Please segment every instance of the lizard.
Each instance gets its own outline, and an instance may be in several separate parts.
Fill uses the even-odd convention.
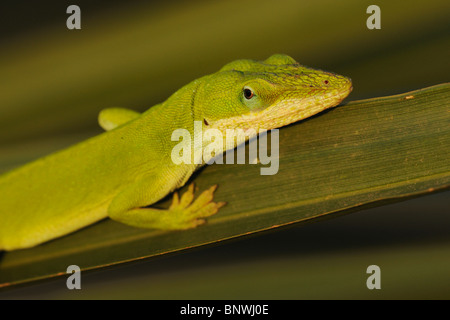
[[[288,55],[275,54],[264,60],[240,59],[227,64],[215,73],[194,80],[174,93],[165,101],[141,113],[123,108],[109,108],[100,112],[98,122],[105,132],[69,147],[38,159],[0,175],[0,250],[10,251],[32,247],[68,234],[108,217],[112,219],[133,227],[167,230],[182,230],[197,227],[218,211],[226,202],[214,202],[214,193],[217,186],[213,186],[200,194],[195,200],[193,183],[181,197],[175,192],[169,209],[160,209],[149,207],[163,198],[185,185],[194,172],[203,166],[204,162],[174,164],[170,157],[175,142],[170,139],[174,130],[180,128],[193,132],[195,121],[201,121],[203,130],[213,128],[224,132],[228,129],[276,129],[309,117],[339,104],[352,91],[352,81],[347,77],[301,65]],[[223,147],[224,151],[237,145]]]

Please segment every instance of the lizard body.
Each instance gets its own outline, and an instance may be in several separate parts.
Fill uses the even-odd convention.
[[[212,201],[215,186],[204,192],[194,201],[192,185],[181,198],[176,193],[170,209],[162,210],[148,207],[185,184],[191,175],[204,164],[174,164],[170,157],[172,149],[177,142],[171,140],[172,131],[181,128],[194,132],[194,121],[202,121],[202,130],[213,128],[223,131],[227,129],[274,129],[301,120],[340,103],[352,90],[351,79],[331,73],[304,67],[288,56],[277,54],[263,61],[237,60],[226,65],[216,73],[197,79],[177,91],[164,102],[152,107],[142,114],[129,110],[116,108],[103,110],[99,116],[99,124],[108,131],[80,143],[27,164],[0,176],[0,250],[12,250],[31,247],[77,230],[107,217],[137,227],[173,230],[192,228],[204,222],[206,217],[216,213],[224,203]]]

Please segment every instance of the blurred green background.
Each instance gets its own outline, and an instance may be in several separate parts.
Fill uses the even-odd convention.
[[[125,4],[118,1],[79,1],[75,3],[63,1],[17,2],[1,5],[0,58],[0,172],[101,132],[96,121],[97,113],[105,107],[122,106],[142,111],[163,100],[180,87],[194,79],[217,70],[226,63],[239,58],[264,59],[274,53],[287,53],[303,64],[352,77],[354,89],[347,101],[405,92],[448,81],[450,44],[450,3],[446,1],[325,1],[172,1],[161,3],[129,1]],[[256,299],[289,298],[450,298],[450,244],[449,191],[442,193],[361,212],[319,223],[288,228],[117,267],[83,273],[81,292],[66,290],[64,277],[0,292],[0,298],[241,298]],[[380,265],[382,273],[382,290],[371,291],[366,288],[366,267],[372,264]],[[82,30],[68,30],[66,9],[72,3],[81,7]],[[381,8],[381,30],[368,30],[366,8],[375,3]]]

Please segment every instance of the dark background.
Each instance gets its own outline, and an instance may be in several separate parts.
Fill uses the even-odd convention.
[[[0,82],[0,171],[6,170],[100,132],[95,117],[102,108],[117,105],[143,110],[163,100],[182,85],[202,75],[216,71],[224,64],[238,58],[263,59],[276,52],[287,53],[302,63],[350,76],[354,83],[354,90],[348,101],[405,92],[448,81],[450,44],[449,3],[445,1],[378,2],[382,13],[382,29],[369,31],[365,26],[369,1],[318,1],[313,4],[290,1],[195,1],[185,2],[172,0],[163,3],[138,1],[79,1],[75,3],[60,1],[18,1],[0,6]],[[450,272],[449,191],[399,203],[362,211],[327,221],[286,228],[110,268],[82,273],[82,291],[67,291],[63,277],[6,289],[0,293],[0,298],[77,298],[224,299],[395,298],[449,298]],[[70,31],[66,29],[66,7],[71,4],[80,5],[82,17],[82,30]],[[371,291],[366,288],[366,267],[373,264],[381,267],[382,290]]]

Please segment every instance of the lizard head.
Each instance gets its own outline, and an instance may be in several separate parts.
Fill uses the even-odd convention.
[[[218,72],[206,77],[203,86],[199,92],[202,100],[207,102],[202,108],[201,112],[205,125],[212,128],[216,128],[223,131],[227,129],[253,129],[257,131],[261,129],[274,129],[309,117],[328,108],[338,105],[352,91],[352,84],[350,79],[339,75],[303,66],[287,55],[276,54],[263,61],[247,60],[237,60],[226,65]]]

